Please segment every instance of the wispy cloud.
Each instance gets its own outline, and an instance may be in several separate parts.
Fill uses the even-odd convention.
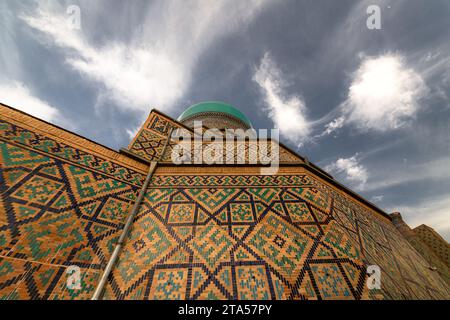
[[[392,167],[388,170],[380,170],[365,186],[364,191],[374,191],[412,183],[417,183],[421,181],[441,181],[449,179],[450,177],[450,157],[441,157],[433,160],[421,163],[409,165],[402,164]]]
[[[412,69],[408,68],[405,63],[403,57],[398,54],[386,54],[375,58],[371,57],[365,58],[358,69],[354,74],[349,90],[347,99],[343,105],[343,109],[348,121],[364,131],[385,131],[399,128],[408,124],[409,121],[414,118],[420,107],[419,100],[423,98],[427,91],[426,86],[421,76]]]
[[[359,163],[358,154],[356,154],[349,158],[340,158],[335,162],[330,164],[325,167],[325,170],[331,172],[335,173],[341,176],[353,186],[359,189],[363,189],[367,181],[368,177],[368,171],[363,165]]]
[[[315,137],[316,138],[317,138],[329,135],[343,127],[345,124],[345,120],[346,120],[344,116],[341,116],[333,120],[325,125],[325,130],[320,134]]]
[[[32,28],[41,32],[45,37],[39,37],[46,45],[59,47],[64,54],[66,63],[72,68],[89,79],[102,85],[103,91],[98,94],[101,102],[106,97],[113,100],[121,109],[147,112],[152,106],[166,111],[174,106],[190,85],[192,69],[205,48],[222,36],[234,31],[247,24],[267,1],[252,1],[238,4],[228,1],[220,0],[208,2],[193,3],[182,1],[166,1],[156,4],[161,13],[156,19],[152,10],[142,26],[135,28],[144,31],[132,37],[129,43],[114,41],[107,42],[100,46],[90,42],[86,35],[89,30],[82,29],[78,30],[69,27],[66,20],[65,9],[55,4],[41,4],[33,14],[22,15],[21,18]]]
[[[49,104],[49,103],[34,96],[30,89],[20,82],[13,82],[9,84],[0,84],[0,102],[13,107],[30,114],[39,118],[53,123],[57,123],[61,124],[63,121],[61,114],[57,108]]]
[[[384,196],[382,195],[379,195],[371,197],[370,201],[376,203],[377,203],[381,202],[384,198]]]
[[[253,79],[259,86],[271,118],[276,128],[278,128],[282,136],[290,141],[300,145],[307,139],[310,129],[308,121],[306,117],[306,106],[301,96],[297,94],[292,95],[286,94],[286,83],[279,68],[276,66],[269,53],[266,52],[254,74]]]

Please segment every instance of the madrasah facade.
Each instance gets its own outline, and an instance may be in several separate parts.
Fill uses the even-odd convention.
[[[301,299],[449,299],[449,244],[427,226],[411,230],[398,213],[388,214],[341,184],[326,172],[273,138],[263,139],[249,137],[231,142],[235,148],[220,147],[230,129],[250,132],[252,123],[239,109],[221,102],[206,102],[189,107],[176,120],[154,109],[128,147],[117,151],[2,104],[0,116],[0,299],[159,299]],[[213,128],[215,139],[197,140]],[[196,133],[195,124],[201,121],[204,130]]]

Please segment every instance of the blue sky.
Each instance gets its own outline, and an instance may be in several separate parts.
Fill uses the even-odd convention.
[[[0,2],[0,101],[62,126],[115,149],[126,146],[151,109],[156,108],[176,118],[188,106],[201,101],[220,100],[236,106],[246,113],[256,128],[279,128],[282,141],[331,173],[340,181],[388,212],[399,211],[412,228],[424,222],[436,229],[448,240],[450,236],[450,6],[449,0],[335,1],[329,0],[301,1],[297,0],[133,1],[106,0],[88,1],[26,1],[4,0]],[[367,7],[376,4],[381,8],[381,30],[371,30],[366,27]],[[81,29],[69,28],[67,8],[72,5],[80,7]]]

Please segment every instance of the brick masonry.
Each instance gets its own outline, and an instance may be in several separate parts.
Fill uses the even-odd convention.
[[[164,164],[158,167],[105,291],[105,299],[439,299],[449,298],[448,286],[393,225],[390,219],[366,205],[353,195],[316,175],[314,171],[300,165],[301,159],[286,151],[292,162],[300,164],[282,167],[276,176],[260,176],[258,166],[240,167],[229,166],[217,167],[199,166],[177,167]],[[148,165],[5,106],[1,106],[0,137],[0,299],[89,299],[108,260],[146,173]],[[154,159],[161,151],[161,142],[169,128],[180,124],[157,112],[152,112],[144,127],[130,145],[129,150],[146,159]],[[366,267],[373,263],[382,268],[382,290],[368,290],[366,284]],[[68,267],[74,265],[81,268],[81,291],[67,288]]]

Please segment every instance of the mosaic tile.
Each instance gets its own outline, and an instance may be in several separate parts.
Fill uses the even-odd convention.
[[[251,204],[249,203],[235,203],[230,205],[231,217],[231,221],[234,222],[250,223],[254,221],[254,216]]]
[[[281,273],[285,273],[289,276],[294,276],[298,274],[303,267],[304,260],[312,245],[310,239],[300,233],[285,221],[270,212],[256,227],[249,236],[248,241],[248,245],[256,252],[265,257],[265,259],[270,265]]]
[[[35,176],[20,187],[12,196],[18,199],[42,205],[46,204],[56,195],[57,191],[61,189],[63,185],[61,184],[45,178],[37,176]]]
[[[363,206],[349,195],[323,182],[309,172],[267,176],[237,173],[234,167],[225,167],[217,174],[159,174],[154,175],[105,291],[105,298],[120,299],[373,299],[449,298],[450,294],[442,280],[430,271],[426,262],[408,243],[388,220]],[[0,127],[0,299],[90,299],[103,269],[113,250],[145,175],[116,161],[119,154],[111,152],[109,157],[90,153],[51,136],[35,132],[26,125],[20,126],[1,119]],[[150,160],[160,156],[169,129],[180,125],[169,118],[153,112],[129,147],[130,152]],[[365,285],[367,264],[378,264],[383,272],[382,290],[368,291]],[[81,290],[74,291],[67,288],[66,265],[79,265],[82,271]],[[42,124],[40,133],[46,128],[53,129],[52,125]]]
[[[224,257],[228,255],[229,257],[229,250],[233,244],[233,241],[224,228],[213,224],[205,226],[197,227],[195,236],[191,243],[192,248],[198,261],[203,261],[209,268],[214,268],[218,262],[223,261]]]
[[[294,222],[314,222],[314,219],[309,209],[305,203],[300,203],[296,202],[298,203],[286,203],[285,205],[287,209],[287,211],[293,223]]]
[[[161,270],[156,270],[153,277],[152,286],[149,298],[156,300],[182,300],[186,297],[184,293],[186,289],[187,277],[187,270],[183,269],[163,269]]]
[[[321,264],[311,264],[311,270],[316,282],[320,295],[323,299],[349,299],[353,298],[352,294],[339,268],[336,264],[330,264],[325,263]]]
[[[171,223],[188,223],[192,224],[194,222],[195,206],[194,204],[189,203],[177,204],[179,203],[175,203],[170,206],[169,213],[168,212],[169,216],[168,222]]]
[[[237,283],[238,287],[238,296],[239,300],[267,300],[271,299],[271,298],[265,266],[240,266],[236,268],[236,274],[238,279]]]

